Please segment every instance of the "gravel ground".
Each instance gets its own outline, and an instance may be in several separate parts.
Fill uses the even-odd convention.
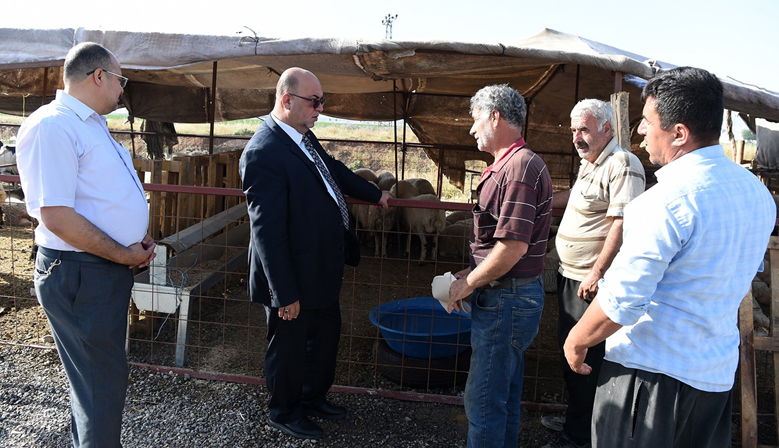
[[[268,397],[265,387],[191,378],[185,375],[165,374],[131,366],[130,381],[123,422],[122,443],[125,448],[144,447],[335,447],[343,448],[400,447],[465,447],[467,423],[462,406],[392,400],[372,395],[330,394],[331,401],[349,408],[348,419],[336,422],[318,421],[325,431],[325,437],[318,441],[301,441],[285,435],[269,426],[266,404]],[[70,415],[67,380],[55,351],[24,347],[0,345],[0,447],[41,448],[70,446]],[[540,425],[541,412],[523,411],[519,446],[532,448],[542,446],[556,436]]]

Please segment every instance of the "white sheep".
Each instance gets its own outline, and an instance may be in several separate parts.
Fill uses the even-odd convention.
[[[355,222],[355,228],[358,237],[362,238],[363,234],[360,230],[368,230],[369,226],[368,213],[370,206],[366,204],[348,204],[347,208],[350,213],[354,218]],[[377,185],[370,181],[375,187]]]
[[[465,219],[452,224],[447,224],[444,230],[439,234],[438,249],[438,253],[440,257],[449,258],[455,258],[462,260],[465,255],[469,253],[469,236],[473,227],[472,219]]]
[[[455,211],[449,214],[446,219],[448,224],[454,224],[461,221],[468,219],[473,219],[473,215],[472,211],[468,210],[458,210],[460,211]]]
[[[386,171],[377,175],[378,179],[377,184],[379,188],[383,191],[389,191],[396,182],[396,178],[391,172]]]
[[[411,199],[415,197],[420,195],[420,194],[416,187],[411,183],[405,180],[400,180],[390,188],[389,192],[396,198],[401,199]]]
[[[367,217],[367,225],[368,229],[372,234],[374,238],[374,256],[385,258],[387,257],[386,247],[387,243],[387,233],[394,229],[397,215],[397,208],[391,207],[384,209],[380,206],[368,206]]]
[[[410,178],[412,179],[405,179],[417,189],[418,194],[436,194],[435,190],[431,183],[427,179],[421,178]]]
[[[364,179],[377,185],[378,185],[378,176],[371,170],[367,168],[358,168],[353,172],[358,175]]]
[[[412,234],[417,234],[420,240],[421,248],[419,263],[421,264],[425,261],[427,246],[427,235],[431,235],[434,237],[433,252],[433,257],[437,257],[438,234],[444,230],[446,226],[446,218],[444,209],[431,209],[404,207],[401,212],[403,224],[409,229]],[[407,199],[422,201],[441,202],[436,195],[426,194],[409,198]],[[406,247],[406,256],[410,253],[411,236],[409,235]]]
[[[18,175],[18,170],[16,164],[16,160],[15,147],[6,145],[0,148],[0,174],[5,174]]]

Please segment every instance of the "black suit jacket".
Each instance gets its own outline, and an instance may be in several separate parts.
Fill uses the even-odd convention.
[[[275,307],[284,307],[299,300],[302,307],[319,308],[332,305],[338,300],[343,277],[344,262],[354,265],[359,261],[359,248],[352,229],[344,230],[339,208],[328,192],[323,179],[316,167],[272,118],[266,117],[246,147],[240,159],[240,173],[247,200],[251,229],[249,257],[249,290],[252,301]],[[381,199],[381,191],[357,175],[325,152],[313,133],[308,132],[309,137],[344,195],[376,203]]]

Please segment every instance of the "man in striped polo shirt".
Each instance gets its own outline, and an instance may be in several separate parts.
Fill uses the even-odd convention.
[[[524,370],[523,353],[536,336],[544,302],[543,285],[539,277],[543,270],[551,215],[552,184],[550,175],[543,160],[526,146],[522,133],[526,115],[524,99],[517,91],[505,85],[492,85],[480,89],[471,100],[470,112],[475,121],[469,133],[476,138],[478,149],[492,154],[496,161],[485,170],[477,190],[478,200],[474,208],[474,224],[470,239],[470,267],[456,274],[457,280],[451,285],[449,308],[459,309],[458,300],[470,296],[473,305],[471,343],[473,352],[465,394],[465,409],[469,422],[468,447],[516,447],[518,440],[522,386]]]
[[[542,420],[544,426],[565,431],[559,442],[547,444],[544,448],[573,448],[590,446],[592,409],[600,367],[604,356],[605,343],[598,344],[589,351],[587,361],[596,374],[585,376],[574,373],[562,355],[562,346],[571,329],[579,320],[596,294],[598,282],[604,275],[622,245],[622,219],[624,207],[645,190],[645,174],[642,164],[634,154],[618,145],[612,131],[613,114],[610,104],[596,99],[583,99],[570,111],[572,140],[581,159],[577,180],[571,190],[555,193],[554,207],[566,209],[556,237],[556,247],[561,261],[557,278],[557,288],[559,308],[558,337],[561,350],[561,362],[568,395],[568,406],[564,417],[545,416]]]

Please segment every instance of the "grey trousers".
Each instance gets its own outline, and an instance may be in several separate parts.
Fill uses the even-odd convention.
[[[616,363],[604,361],[596,394],[593,414],[592,447],[599,448],[731,448],[731,414],[732,396],[731,391],[715,393],[701,391],[666,375],[628,368]]]
[[[37,297],[47,316],[59,355],[69,381],[71,402],[73,446],[79,448],[110,448],[121,447],[120,439],[122,418],[128,380],[128,367],[124,348],[126,335],[128,306],[133,280],[130,268],[87,253],[58,251],[40,247],[36,258],[34,278]]]

